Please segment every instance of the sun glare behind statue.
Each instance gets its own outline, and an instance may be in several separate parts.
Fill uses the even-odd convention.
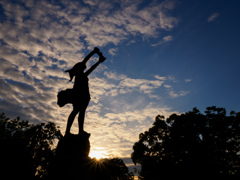
[[[100,148],[94,148],[92,149],[91,150],[89,156],[92,158],[96,158],[98,160],[103,158],[107,158],[107,153],[104,149]]]

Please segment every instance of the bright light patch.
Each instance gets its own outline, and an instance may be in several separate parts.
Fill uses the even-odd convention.
[[[107,152],[102,148],[94,148],[90,150],[90,152],[89,156],[92,158],[96,158],[98,160],[103,158],[107,158]]]

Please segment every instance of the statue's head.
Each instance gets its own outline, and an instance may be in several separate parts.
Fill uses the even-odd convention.
[[[76,64],[75,64],[72,69],[66,71],[64,72],[69,72],[70,77],[70,81],[72,81],[73,77],[77,75],[78,74],[79,74],[83,73],[86,68],[86,64],[81,62],[80,62]]]
[[[73,68],[72,67],[73,71],[76,71],[76,73],[83,72],[86,68],[86,67],[85,63],[80,62],[76,64],[75,64]]]

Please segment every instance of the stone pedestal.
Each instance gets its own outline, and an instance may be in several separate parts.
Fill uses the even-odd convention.
[[[90,144],[89,140],[90,134],[88,133],[84,133],[76,135],[72,134],[66,135],[61,139],[59,141],[57,146],[57,150],[56,154],[61,156],[62,155],[73,155],[84,158],[87,157],[88,157],[90,150]]]
[[[62,179],[71,180],[89,180],[91,179],[91,175],[89,166],[91,163],[91,158],[88,157],[90,150],[90,144],[89,140],[90,134],[86,133],[81,133],[83,134],[76,135],[70,134],[65,136],[61,139],[59,140],[56,151],[56,158],[54,163],[54,167],[52,168],[51,179],[55,179],[58,180]]]

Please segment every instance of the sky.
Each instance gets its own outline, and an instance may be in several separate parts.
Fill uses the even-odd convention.
[[[138,141],[139,134],[149,129],[154,121],[157,115],[162,115],[166,118],[173,113],[180,114],[191,110],[195,106],[202,112],[209,106],[225,107],[228,114],[232,110],[240,112],[240,85],[239,81],[240,73],[239,69],[240,65],[240,20],[240,1],[234,0],[137,0],[68,0],[43,0],[39,1],[29,0],[0,0],[0,112],[4,112],[7,117],[14,118],[18,116],[33,123],[48,122],[50,121],[56,123],[64,134],[68,116],[73,109],[70,104],[61,108],[57,105],[57,92],[73,87],[73,83],[69,81],[69,75],[63,71],[70,69],[75,63],[80,61],[97,46],[107,59],[89,77],[91,100],[86,113],[84,129],[91,134],[90,140],[92,152],[100,151],[102,155],[114,157],[131,157],[133,144]],[[87,65],[87,69],[98,60],[98,56],[94,55]],[[73,122],[72,133],[78,133],[77,122]]]

